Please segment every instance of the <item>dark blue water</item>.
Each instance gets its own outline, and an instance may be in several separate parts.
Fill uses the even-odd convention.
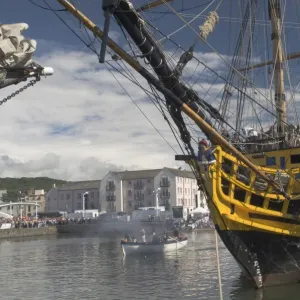
[[[185,249],[173,254],[123,258],[120,247],[119,239],[97,237],[69,238],[65,236],[4,241],[0,241],[0,273],[1,277],[0,298],[5,300],[16,299],[46,300],[59,299],[103,299],[107,300],[120,299],[220,299],[219,294],[214,232],[204,232],[196,234],[191,234],[189,244]],[[300,285],[271,288],[259,291],[254,289],[248,281],[244,280],[238,267],[234,260],[220,242],[221,269],[223,288],[223,299],[300,299]]]

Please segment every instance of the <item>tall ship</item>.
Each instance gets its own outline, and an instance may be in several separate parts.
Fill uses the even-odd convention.
[[[300,127],[298,115],[299,99],[299,52],[300,6],[299,1],[261,0],[152,0],[102,0],[103,15],[96,20],[90,20],[92,2],[57,0],[57,4],[45,0],[43,8],[52,11],[62,20],[67,17],[80,21],[73,23],[72,33],[80,34],[89,29],[85,37],[89,39],[86,45],[97,54],[97,60],[117,78],[116,84],[122,84],[118,79],[121,75],[140,88],[148,102],[153,104],[169,126],[181,150],[174,160],[188,163],[198,180],[199,189],[204,191],[216,230],[225,245],[244,272],[258,288],[300,281]],[[124,92],[130,96],[130,91],[123,85]],[[111,37],[115,36],[118,31],[118,38],[115,42]],[[70,28],[70,22],[64,21]]]

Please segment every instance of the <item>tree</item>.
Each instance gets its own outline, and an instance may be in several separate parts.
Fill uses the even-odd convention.
[[[18,202],[19,200],[20,194],[19,190],[7,190],[7,191],[4,195],[3,193],[2,200],[4,202],[10,202],[10,201],[14,202]]]

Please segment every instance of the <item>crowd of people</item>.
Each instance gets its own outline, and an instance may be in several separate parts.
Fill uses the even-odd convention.
[[[202,214],[201,216],[195,217],[191,217],[191,216],[188,218],[186,226],[191,228],[192,229],[197,229],[195,228],[201,229],[205,229],[214,228],[214,224],[209,214]]]
[[[13,228],[37,228],[53,226],[61,225],[74,224],[88,224],[92,223],[92,219],[90,218],[83,218],[69,219],[64,217],[44,218],[30,218],[26,217],[20,218],[21,217],[7,218],[2,218],[4,217],[0,218],[0,229]]]

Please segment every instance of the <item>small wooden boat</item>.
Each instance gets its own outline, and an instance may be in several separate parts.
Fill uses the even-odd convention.
[[[187,239],[185,236],[185,238],[177,240],[178,239],[169,239],[169,240],[156,243],[149,243],[131,242],[121,241],[122,250],[124,255],[133,254],[143,253],[144,254],[166,252],[179,250],[187,245]]]

